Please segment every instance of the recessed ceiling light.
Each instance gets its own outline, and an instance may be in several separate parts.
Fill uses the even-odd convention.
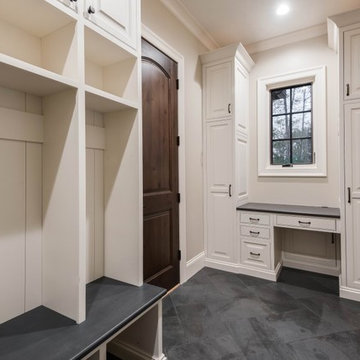
[[[283,3],[279,5],[276,11],[277,15],[282,16],[287,14],[290,10],[289,6],[287,5],[289,4]]]

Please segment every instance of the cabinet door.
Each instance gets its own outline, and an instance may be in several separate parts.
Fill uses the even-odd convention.
[[[232,185],[233,172],[232,153],[232,121],[220,121],[208,123],[206,127],[207,137],[206,161],[207,167],[207,257],[230,262],[234,260],[234,241],[235,207],[228,187]]]
[[[247,134],[249,115],[249,76],[247,70],[236,60],[235,67],[235,102],[234,106],[235,116],[235,130]]]
[[[348,286],[360,288],[360,264],[359,260],[360,256],[360,144],[359,140],[360,136],[360,105],[349,105],[345,107],[345,168],[346,198],[347,199],[345,213],[346,211],[346,226],[347,270]]]
[[[136,49],[137,27],[137,22],[138,0],[86,0],[86,12],[88,15],[89,20],[93,22],[106,31],[121,40],[128,45],[135,49]],[[93,8],[94,13],[89,13],[89,7]]]
[[[344,92],[345,90],[344,99],[349,100],[353,99],[360,98],[360,29],[344,32]]]
[[[232,81],[232,62],[228,62],[222,64],[211,66],[205,68],[205,112],[206,120],[210,120],[225,117],[231,117],[231,107],[233,82]]]

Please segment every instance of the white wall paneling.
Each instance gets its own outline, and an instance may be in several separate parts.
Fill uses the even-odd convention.
[[[26,143],[26,206],[25,210],[26,218],[26,225],[25,232],[26,238],[25,267],[25,276],[26,280],[25,289],[25,311],[30,310],[42,304],[42,208],[42,167],[42,144],[38,143]]]
[[[0,174],[0,196],[2,200],[0,206],[0,281],[2,290],[0,300],[0,322],[6,321],[24,312],[25,306],[25,225],[25,144],[20,142],[12,141],[0,140],[0,165],[1,169]]]

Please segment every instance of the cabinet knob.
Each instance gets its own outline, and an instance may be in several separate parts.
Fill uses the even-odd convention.
[[[70,0],[70,2],[77,2],[77,0]]]
[[[95,12],[95,8],[93,6],[89,6],[88,11],[89,14],[94,14]]]
[[[230,184],[228,188],[228,193],[229,197],[232,197],[232,185]]]
[[[228,113],[231,114],[231,104],[228,104]]]
[[[346,96],[350,96],[350,84],[346,84]]]

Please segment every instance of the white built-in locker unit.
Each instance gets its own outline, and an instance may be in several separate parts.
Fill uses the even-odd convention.
[[[42,304],[80,323],[86,319],[86,283],[104,275],[136,285],[142,285],[142,210],[140,61],[140,2],[136,0],[86,0],[82,1],[68,0],[0,0],[0,287],[0,324]]]

